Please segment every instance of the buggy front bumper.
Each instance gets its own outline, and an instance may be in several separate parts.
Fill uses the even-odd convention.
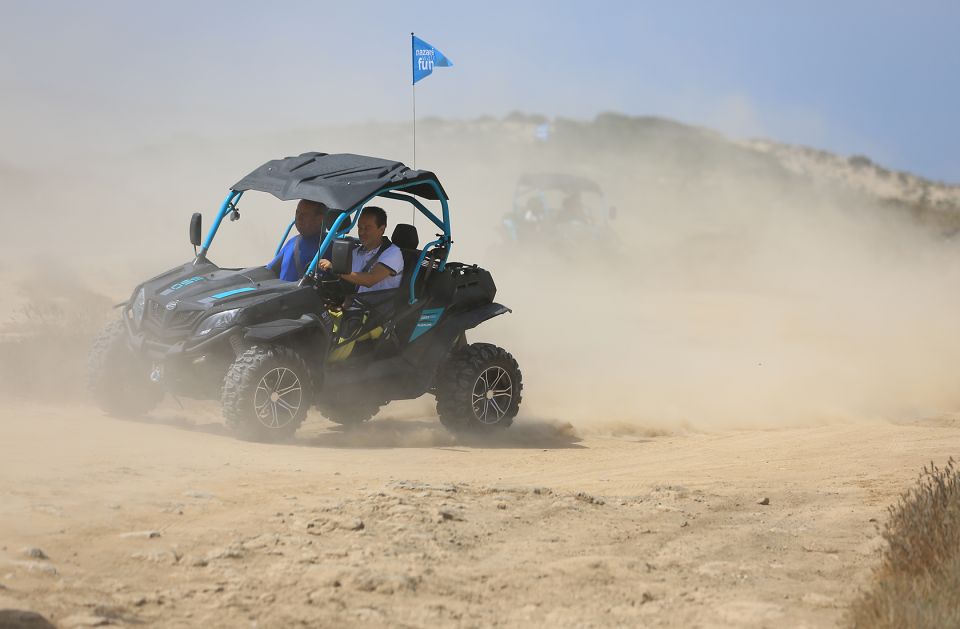
[[[166,362],[171,360],[200,358],[224,343],[228,344],[232,335],[236,333],[238,326],[233,326],[220,331],[207,338],[201,339],[188,338],[172,343],[165,342],[148,336],[140,331],[133,329],[129,318],[124,318],[128,334],[128,343],[134,352],[154,362]]]

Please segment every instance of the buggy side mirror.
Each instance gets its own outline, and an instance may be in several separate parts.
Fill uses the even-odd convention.
[[[331,264],[331,272],[336,275],[347,274],[352,271],[352,265],[354,244],[350,240],[344,239],[337,239],[332,243]]]
[[[202,215],[199,213],[194,213],[191,218],[189,230],[190,241],[193,246],[198,247],[201,243],[201,237]]]

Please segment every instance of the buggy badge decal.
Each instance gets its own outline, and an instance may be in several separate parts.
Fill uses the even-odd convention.
[[[182,280],[172,285],[160,293],[161,296],[166,296],[180,289],[205,279],[203,276],[196,276],[194,277]]]
[[[408,342],[412,342],[420,336],[427,332],[436,325],[445,308],[424,309],[410,337]]]
[[[179,302],[179,300],[174,300],[165,305],[165,309],[168,311],[173,311],[177,306]]]

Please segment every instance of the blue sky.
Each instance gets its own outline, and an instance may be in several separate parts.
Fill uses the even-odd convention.
[[[34,160],[54,146],[80,151],[126,147],[186,135],[226,135],[379,120],[400,121],[410,117],[409,33],[413,31],[439,48],[456,63],[418,84],[418,114],[454,117],[499,116],[514,110],[588,119],[603,111],[662,116],[711,127],[737,137],[763,136],[848,154],[864,153],[885,165],[960,184],[960,37],[960,3],[940,2],[499,2],[472,3],[400,2],[287,2],[275,7],[263,2],[26,2],[1,0],[0,17],[0,161]]]

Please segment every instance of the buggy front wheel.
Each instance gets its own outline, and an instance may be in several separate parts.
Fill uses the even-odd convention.
[[[118,320],[109,323],[98,334],[88,357],[87,372],[87,385],[95,401],[107,413],[120,417],[134,417],[142,415],[153,409],[164,396],[163,388],[150,381],[150,365],[128,347],[126,326],[123,321]]]
[[[284,441],[292,437],[305,419],[313,398],[313,388],[311,374],[303,359],[292,349],[281,346],[254,346],[245,351],[230,367],[224,380],[221,398],[225,420],[228,428],[237,436],[245,440],[272,442]]]

